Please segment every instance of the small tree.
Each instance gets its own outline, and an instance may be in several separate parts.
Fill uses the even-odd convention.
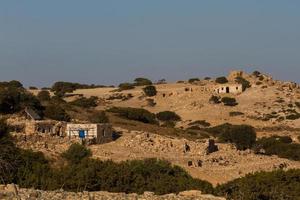
[[[242,85],[242,90],[245,91],[246,89],[251,87],[251,86],[250,82],[245,79],[242,77],[236,77],[235,81],[240,84]]]
[[[209,100],[209,102],[213,104],[217,104],[221,103],[220,98],[219,96],[212,95]]]
[[[152,85],[152,81],[146,78],[136,78],[134,81],[136,86],[141,86]]]
[[[192,83],[200,81],[200,79],[198,78],[192,78],[187,81],[190,83]]]
[[[37,98],[41,101],[49,101],[51,99],[50,94],[50,92],[46,90],[43,90],[39,92],[37,96]]]
[[[0,139],[5,136],[7,135],[8,131],[8,127],[6,122],[5,119],[0,119]]]
[[[128,90],[136,88],[132,85],[134,84],[128,83],[122,83],[120,84],[119,85],[119,90],[123,91],[121,90]]]
[[[70,121],[71,118],[70,117],[62,107],[56,104],[52,104],[52,103],[47,106],[46,107],[45,111],[44,112],[45,117],[55,120],[60,121],[68,121],[66,122]]]
[[[235,106],[239,104],[237,103],[235,98],[228,97],[224,97],[220,100],[224,103],[225,106]]]
[[[228,81],[226,77],[223,76],[221,77],[216,78],[215,82],[221,84],[229,83],[228,82]]]
[[[162,111],[164,112],[160,112],[156,114],[156,117],[161,121],[179,121],[181,120],[180,116],[175,113],[176,112],[168,111]]]
[[[144,93],[149,97],[155,96],[157,93],[156,87],[151,85],[152,86],[147,86],[144,88],[143,89]]]
[[[75,143],[70,146],[69,149],[62,154],[62,157],[66,159],[72,164],[77,164],[81,162],[84,158],[87,158],[91,156],[92,155],[91,151],[82,145]]]
[[[92,123],[108,123],[109,121],[109,119],[104,111],[97,111],[95,112],[89,116],[89,121]]]

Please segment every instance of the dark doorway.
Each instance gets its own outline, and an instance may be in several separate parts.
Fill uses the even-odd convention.
[[[229,87],[226,87],[226,93],[229,93],[230,91]]]

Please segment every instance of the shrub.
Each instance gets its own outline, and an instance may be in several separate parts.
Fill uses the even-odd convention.
[[[51,103],[45,107],[44,116],[47,118],[59,121],[70,121],[70,117],[66,112],[60,105]]]
[[[227,97],[223,97],[221,100],[221,102],[223,102],[225,106],[235,106],[239,104],[237,103],[235,98]]]
[[[221,77],[216,78],[215,82],[221,84],[229,83],[228,82],[228,81],[226,77],[223,76]]]
[[[290,137],[284,136],[285,137],[279,136],[271,136],[273,137],[265,138],[267,137],[262,138],[257,141],[255,146],[254,149],[256,153],[260,153],[261,151],[259,150],[263,149],[264,150],[264,154],[269,155],[276,155],[283,158],[286,158],[299,161],[300,159],[300,144],[292,143],[292,141]]]
[[[231,117],[244,115],[244,113],[242,112],[237,111],[233,111],[229,113],[229,117],[230,115]]]
[[[160,112],[156,114],[157,119],[159,119],[161,121],[179,121],[181,120],[180,116],[175,113],[176,112],[168,111],[162,111],[164,112]]]
[[[116,113],[123,117],[128,119],[133,120],[139,121],[144,123],[157,124],[156,118],[154,114],[144,109],[127,107],[114,107],[109,109],[106,111]]]
[[[141,86],[152,85],[152,81],[146,78],[137,78],[133,81],[135,82],[134,85],[139,86]]]
[[[190,83],[192,83],[200,81],[200,79],[198,78],[192,78],[187,81]]]
[[[209,102],[214,103],[212,104],[217,104],[221,103],[220,98],[219,96],[212,95],[209,100]]]
[[[37,98],[41,101],[49,101],[51,99],[50,94],[50,92],[46,90],[43,90],[39,92],[37,96]]]
[[[214,127],[208,128],[206,129],[208,132],[213,134],[213,135],[218,137],[221,142],[227,142],[235,144],[235,145],[238,150],[243,150],[251,148],[255,143],[256,139],[256,133],[253,127],[248,125],[232,125],[227,123]]]
[[[258,71],[255,71],[251,74],[257,77],[258,77],[262,74]]]
[[[7,136],[8,130],[8,126],[5,120],[6,119],[1,118],[3,119],[0,119],[0,139],[3,137]]]
[[[17,87],[16,88],[17,84],[16,83],[11,86],[10,85],[6,86],[0,87],[0,113],[6,114],[10,114],[18,112],[22,110],[26,107],[30,107],[38,111],[42,111],[44,109],[43,108],[39,100],[32,94],[28,92],[23,88]]]
[[[291,114],[287,116],[286,117],[287,120],[296,120],[300,118],[300,113],[294,113],[296,114]]]
[[[29,89],[32,90],[38,90],[38,88],[34,86],[30,86]]]
[[[156,87],[151,85],[149,86],[145,86],[147,87],[143,88],[143,90],[146,95],[146,96],[151,97],[156,95],[157,93]]]
[[[295,102],[295,104],[299,109],[300,107],[300,102]]]
[[[77,143],[70,145],[69,149],[62,154],[62,157],[69,161],[72,164],[77,164],[81,162],[84,158],[87,158],[91,156],[92,155],[91,151],[84,146]]]
[[[208,121],[207,123],[206,120],[199,120],[192,122],[187,125],[192,126],[196,126],[209,127],[211,125]]]
[[[96,107],[98,104],[97,105],[98,97],[93,96],[89,98],[83,97],[82,97],[71,102],[69,103],[72,105],[80,107],[87,108]]]
[[[211,80],[211,77],[205,77],[204,80]]]
[[[109,121],[109,120],[105,112],[103,111],[97,111],[95,112],[89,116],[89,121],[92,123],[108,123]]]
[[[240,84],[242,85],[242,90],[245,91],[246,89],[251,87],[251,86],[250,82],[245,79],[242,77],[236,77],[235,81]]]
[[[119,85],[119,89],[120,91],[134,89],[135,88],[133,84],[129,83],[122,83]]]
[[[253,174],[246,175],[245,177],[234,180],[219,186],[216,189],[216,195],[224,196],[228,199],[243,200],[271,200],[280,199],[291,200],[298,199],[300,195],[300,183],[299,179],[300,175],[300,170],[299,169],[295,170],[291,170],[285,171],[281,170],[270,172],[257,172]]]

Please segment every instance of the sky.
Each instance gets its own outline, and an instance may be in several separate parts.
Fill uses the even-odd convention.
[[[50,0],[46,1],[36,0],[0,0],[0,81],[19,80],[27,86],[34,86],[43,87],[50,86],[53,82],[63,80],[84,83],[105,84],[109,85],[130,81],[137,77],[148,77],[154,81],[165,78],[170,81],[181,80],[196,77],[202,78],[208,76],[214,77],[225,75],[231,70],[237,69],[249,72],[257,70],[270,74],[276,79],[300,82],[300,0],[154,0]]]

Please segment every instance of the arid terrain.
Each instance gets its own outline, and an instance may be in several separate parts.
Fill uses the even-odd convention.
[[[238,105],[233,107],[210,103],[209,99],[214,93],[214,89],[218,84],[211,80],[203,80],[192,83],[168,83],[155,85],[158,91],[157,95],[151,98],[156,103],[153,107],[147,104],[149,98],[144,96],[141,86],[130,90],[118,91],[114,88],[83,89],[74,91],[72,96],[65,99],[72,102],[79,94],[86,97],[97,96],[100,100],[97,109],[102,110],[112,107],[130,107],[143,108],[155,113],[162,111],[174,111],[183,119],[175,126],[182,129],[187,128],[189,123],[199,120],[204,120],[213,126],[225,123],[238,124],[248,124],[256,128],[258,137],[277,135],[290,136],[294,142],[299,143],[300,127],[300,119],[292,120],[283,119],[292,112],[299,112],[300,108],[294,104],[300,101],[300,90],[297,84],[288,82],[276,81],[269,76],[263,75],[263,80],[258,78],[253,75],[243,74],[243,77],[250,81],[251,87],[240,94],[224,94],[220,96],[230,96],[236,98]],[[125,122],[123,123],[113,123],[114,129],[122,134],[116,141],[105,144],[90,146],[94,157],[104,160],[122,161],[126,160],[150,158],[159,158],[167,160],[186,169],[194,177],[209,181],[214,185],[221,184],[257,171],[269,171],[281,168],[285,169],[300,168],[300,162],[272,156],[267,156],[255,154],[251,150],[239,151],[231,144],[216,143],[220,150],[206,156],[206,149],[208,145],[208,139],[192,140],[168,134],[162,129],[151,129],[138,125],[134,125],[129,129]],[[54,139],[50,140],[42,137],[36,142],[29,141],[25,142],[20,139],[18,146],[25,148],[29,148],[43,152],[50,158],[54,159],[72,143],[68,140]],[[232,72],[228,77],[229,81],[233,82],[237,73],[242,72]],[[230,112],[239,112],[243,115],[230,116]],[[191,148],[185,153],[184,148],[186,144]],[[123,98],[129,96],[131,98]]]

